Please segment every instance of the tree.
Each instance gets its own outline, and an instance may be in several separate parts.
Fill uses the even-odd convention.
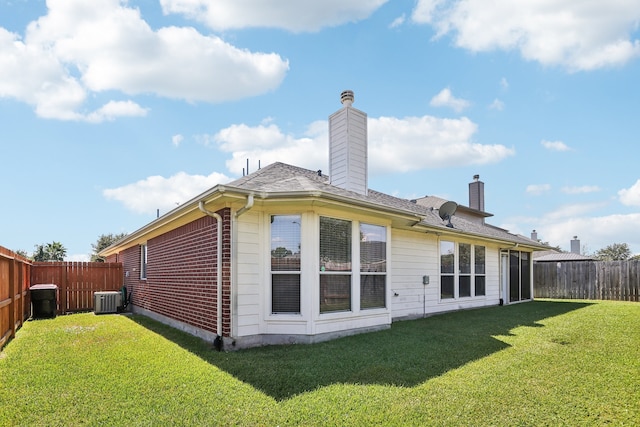
[[[63,261],[67,253],[66,248],[59,242],[55,242],[44,244],[36,245],[33,255],[33,261]]]
[[[125,237],[127,233],[114,234],[110,233],[111,234],[103,234],[99,236],[95,244],[92,244],[93,252],[91,255],[91,262],[102,262],[106,261],[101,257],[97,254],[104,249],[110,246],[117,241]]]
[[[277,247],[271,251],[271,255],[272,257],[281,258],[292,255],[292,251],[284,247]]]
[[[595,252],[594,258],[601,261],[611,261],[628,260],[632,255],[631,251],[627,243],[615,243],[606,247]]]
[[[15,251],[13,251],[17,254],[26,258],[31,259],[31,258],[25,250],[19,249]]]

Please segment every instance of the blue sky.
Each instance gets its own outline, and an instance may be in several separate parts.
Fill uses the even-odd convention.
[[[508,0],[477,2],[458,0],[327,0],[321,1],[269,0],[258,2],[231,0],[91,0],[0,0],[0,180],[2,187],[0,246],[31,253],[35,245],[57,241],[66,246],[69,260],[86,260],[100,234],[131,232],[208,188],[240,177],[249,158],[249,172],[276,161],[328,172],[327,117],[341,107],[338,97],[345,88],[355,91],[355,106],[369,116],[369,188],[409,199],[431,194],[468,205],[468,184],[476,173],[485,184],[485,209],[494,215],[488,222],[527,236],[535,229],[540,239],[569,251],[571,238],[577,235],[586,254],[614,243],[628,243],[634,253],[640,253],[640,2],[629,0],[612,2]]]

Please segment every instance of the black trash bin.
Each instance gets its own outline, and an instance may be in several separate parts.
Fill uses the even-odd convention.
[[[32,319],[55,318],[57,313],[57,294],[58,286],[54,284],[38,284],[30,287],[30,293],[32,305]]]

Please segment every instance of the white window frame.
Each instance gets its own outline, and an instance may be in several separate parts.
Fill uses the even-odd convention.
[[[140,280],[147,280],[148,255],[148,248],[146,243],[140,245]]]
[[[302,271],[302,247],[304,246],[302,228],[302,215],[299,213],[273,213],[268,215],[269,223],[272,224],[271,218],[280,216],[283,217],[289,216],[298,218],[296,222],[300,228],[299,240],[300,248],[300,266],[299,270],[273,270],[271,262],[271,239],[273,238],[271,225],[269,228],[269,281],[270,285],[269,290],[269,311],[270,315],[277,316],[300,315],[303,309],[302,290],[302,284],[303,280]],[[298,310],[297,312],[273,312],[273,275],[297,275],[299,278],[299,298],[300,298]]]
[[[481,298],[485,298],[487,290],[486,288],[487,282],[486,277],[487,249],[486,245],[479,244],[463,241],[442,239],[438,243],[438,265],[440,281],[439,298],[440,302],[448,302]],[[442,273],[442,242],[453,243],[454,247],[454,264],[453,273]],[[460,267],[460,246],[461,244],[470,246],[469,261],[469,272],[462,273]],[[449,298],[442,298],[442,278],[446,276],[453,277],[453,296]],[[477,247],[483,247],[485,252],[484,263],[484,273],[476,273],[475,258],[475,252]],[[460,297],[460,277],[469,277],[470,295]],[[483,295],[476,295],[476,277],[485,277],[485,287]]]

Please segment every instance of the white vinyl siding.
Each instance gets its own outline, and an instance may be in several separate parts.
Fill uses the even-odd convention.
[[[236,314],[232,320],[232,327],[237,328],[237,336],[258,334],[260,329],[260,300],[261,291],[259,283],[263,280],[260,269],[260,235],[261,229],[259,221],[261,215],[257,212],[252,210],[245,213],[236,220],[235,238],[237,242],[235,250],[235,257],[237,261],[237,269],[233,272],[236,279],[236,291],[231,293],[235,296],[235,301],[231,301]]]

